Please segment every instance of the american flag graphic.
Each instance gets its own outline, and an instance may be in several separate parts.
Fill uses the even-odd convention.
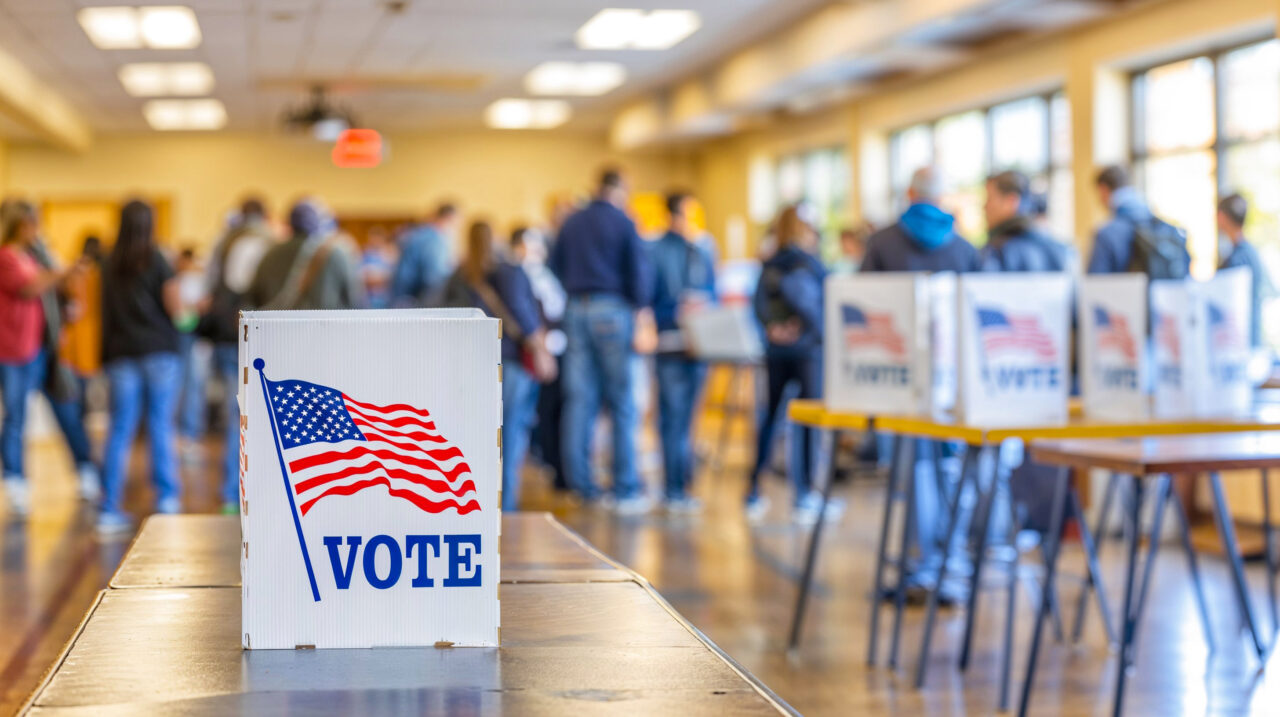
[[[855,305],[842,305],[842,317],[846,345],[850,348],[857,348],[867,346],[879,346],[892,356],[896,358],[904,357],[906,353],[905,341],[900,333],[894,328],[892,314],[886,312],[882,313],[865,312]]]
[[[1052,359],[1056,357],[1056,348],[1052,338],[1043,328],[1038,317],[1009,314],[1000,309],[978,307],[977,315],[983,352],[988,356],[1004,352],[1019,352],[1030,353],[1041,359]]]
[[[1215,303],[1208,302],[1208,322],[1210,334],[1210,344],[1216,349],[1231,349],[1236,348],[1243,344],[1243,333],[1237,330],[1233,315],[1227,310]]]
[[[1179,331],[1175,317],[1171,314],[1159,314],[1154,322],[1154,339],[1157,346],[1167,354],[1170,360],[1175,362],[1180,360],[1180,350]]]
[[[336,389],[307,381],[272,381],[263,377],[264,388],[276,428],[281,454],[301,515],[307,514],[320,500],[332,496],[347,496],[375,487],[386,488],[390,496],[407,501],[428,514],[453,510],[462,515],[480,510],[469,468],[461,451],[440,434],[428,411],[404,404],[377,404],[358,401]]]
[[[1137,358],[1137,348],[1135,339],[1125,317],[1118,313],[1109,312],[1106,308],[1096,304],[1093,310],[1096,330],[1096,344],[1099,351],[1110,349],[1115,351],[1122,355],[1125,360],[1132,361]]]

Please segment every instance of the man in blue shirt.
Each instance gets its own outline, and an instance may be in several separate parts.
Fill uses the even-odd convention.
[[[456,229],[460,218],[456,206],[447,202],[439,205],[430,221],[416,226],[407,231],[401,240],[401,255],[393,276],[392,287],[392,299],[396,306],[420,306],[433,304],[453,270],[450,248],[451,238]]]
[[[1050,237],[1038,228],[1031,214],[1031,199],[1030,182],[1026,175],[1017,171],[1005,171],[990,177],[986,184],[987,196],[984,208],[988,229],[988,241],[979,253],[982,270],[990,272],[1061,272],[1067,269],[1068,251],[1066,246]]]
[[[564,414],[562,420],[562,457],[568,483],[586,501],[597,501],[602,495],[591,474],[590,438],[602,398],[611,415],[613,440],[613,504],[619,514],[642,514],[652,507],[638,478],[636,467],[635,440],[638,422],[630,365],[634,352],[635,311],[649,304],[651,287],[646,250],[633,222],[622,210],[627,198],[627,187],[621,172],[612,169],[603,171],[594,200],[565,221],[548,263],[569,296],[564,318],[567,345],[563,363]]]
[[[1267,270],[1255,247],[1244,235],[1243,228],[1248,216],[1248,203],[1240,194],[1232,194],[1220,200],[1217,213],[1217,223],[1220,234],[1219,245],[1220,269],[1247,267],[1252,275],[1251,297],[1253,314],[1250,329],[1251,345],[1256,348],[1263,344],[1261,311],[1264,301],[1273,295],[1274,288]]]
[[[697,241],[698,235],[688,216],[693,200],[687,193],[673,193],[666,198],[670,221],[668,231],[649,248],[654,272],[652,307],[659,338],[655,367],[658,388],[659,430],[662,443],[666,507],[669,512],[692,513],[701,510],[700,502],[688,494],[693,471],[693,456],[691,434],[695,404],[705,377],[706,365],[688,355],[679,322],[682,316],[705,307],[715,300],[714,264],[710,254]]]

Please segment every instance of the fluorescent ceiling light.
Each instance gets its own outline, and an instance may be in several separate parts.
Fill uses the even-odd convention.
[[[183,6],[154,6],[138,7],[115,6],[111,7],[92,7],[81,9],[77,15],[78,21],[92,42],[101,49],[190,49],[198,46],[201,41],[201,34],[195,14],[190,8]]]
[[[534,68],[525,76],[525,88],[532,95],[561,95],[592,96],[605,94],[622,84],[626,77],[625,67],[617,63],[599,62],[573,63],[569,62],[546,62]]]
[[[658,50],[670,48],[700,29],[700,17],[696,12],[689,10],[651,10],[609,8],[600,11],[576,32],[577,45],[584,49],[625,49]]]
[[[225,126],[227,118],[225,108],[219,100],[206,98],[193,100],[152,100],[145,103],[143,111],[148,124],[155,130],[216,130]]]
[[[485,115],[486,123],[491,127],[497,129],[549,129],[560,125],[567,121],[571,113],[568,103],[560,100],[534,100],[507,98],[495,101],[486,110]]]
[[[139,63],[127,64],[121,67],[118,74],[121,82],[130,95],[138,97],[181,96],[198,96],[210,94],[214,86],[214,75],[205,63],[192,63]]]

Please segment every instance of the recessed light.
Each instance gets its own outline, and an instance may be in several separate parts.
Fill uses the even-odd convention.
[[[561,125],[569,119],[571,110],[567,102],[559,100],[534,100],[511,98],[496,100],[486,109],[485,118],[487,123],[491,128],[502,129],[548,129]]]
[[[214,86],[214,75],[205,63],[192,63],[137,63],[127,64],[121,67],[118,74],[124,88],[131,95],[139,97],[177,96],[198,96],[210,94]]]
[[[216,130],[225,126],[227,118],[224,105],[218,100],[206,98],[193,100],[152,100],[145,103],[143,111],[148,124],[155,130]]]
[[[532,95],[561,95],[592,96],[604,94],[624,83],[626,76],[625,68],[618,63],[598,62],[575,63],[567,62],[546,62],[536,67],[527,74],[525,80],[525,88]]]
[[[696,12],[689,10],[657,10],[647,11],[636,9],[609,8],[600,11],[581,27],[576,34],[577,45],[584,49],[625,49],[658,50],[670,48],[700,29],[700,17]]]
[[[190,8],[183,6],[147,6],[141,7],[112,6],[83,8],[77,14],[78,21],[94,45],[102,49],[190,49],[198,46],[201,41],[201,34],[195,14]]]

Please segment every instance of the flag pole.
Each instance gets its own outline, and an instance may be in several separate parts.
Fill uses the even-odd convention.
[[[296,531],[305,564],[314,601],[320,601],[317,583],[302,529],[292,487],[283,457],[280,443],[279,434],[264,373],[265,363],[263,359],[257,357],[253,362],[253,367],[258,371],[270,425],[287,497],[289,502]]]

